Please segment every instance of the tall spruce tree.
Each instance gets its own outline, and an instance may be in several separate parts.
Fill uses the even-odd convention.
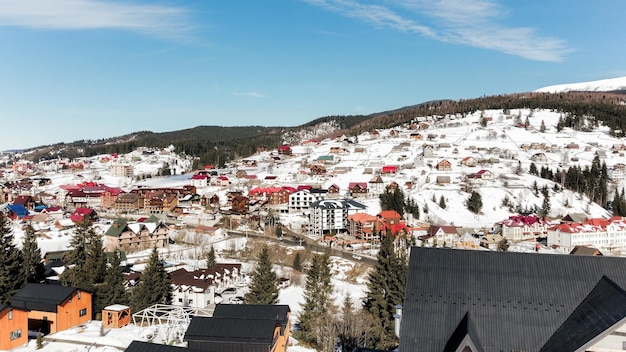
[[[60,281],[65,286],[76,287],[84,290],[93,291],[93,279],[91,271],[88,267],[88,260],[90,253],[90,248],[89,243],[95,235],[91,222],[86,218],[81,222],[77,223],[72,237],[70,240],[70,246],[71,250],[64,255],[64,261],[67,269],[60,275]]]
[[[8,303],[10,297],[23,286],[25,280],[20,280],[23,272],[22,264],[21,251],[17,249],[15,245],[13,232],[10,221],[7,217],[0,213],[0,303]]]
[[[44,277],[44,267],[41,256],[41,251],[37,242],[37,237],[35,234],[35,230],[31,224],[29,223],[24,230],[24,240],[22,243],[22,267],[24,280],[24,284],[31,282],[40,282]]]
[[[244,295],[244,304],[275,304],[278,302],[279,286],[279,280],[273,269],[271,259],[267,245],[264,244],[258,257],[254,272],[252,275],[249,287],[249,292]]]
[[[99,289],[99,293],[98,297],[100,301],[97,305],[100,306],[105,307],[112,304],[121,304],[126,305],[130,304],[130,298],[124,284],[123,268],[121,265],[121,252],[117,250],[110,254],[108,262],[108,266],[104,282]]]
[[[64,257],[65,264],[67,269],[60,275],[61,283],[66,286],[75,287],[84,290],[92,292],[92,308],[93,316],[96,317],[106,305],[102,305],[102,301],[99,297],[106,276],[107,268],[106,255],[104,251],[101,235],[97,234],[93,228],[93,224],[88,217],[84,217],[81,222],[76,223],[75,231],[73,236],[70,241],[71,251],[67,253]]]
[[[405,196],[403,192],[399,187],[392,188],[394,189],[388,188],[379,197],[381,208],[383,210],[393,210],[397,211],[401,215],[403,216],[406,205],[406,201]]]
[[[377,258],[377,263],[374,269],[369,273],[368,291],[365,303],[365,309],[371,313],[376,323],[376,328],[372,335],[376,348],[381,349],[390,349],[396,346],[397,340],[394,331],[394,317],[396,306],[403,303],[408,269],[406,259],[404,255],[400,255],[394,252],[392,236],[388,233],[383,239]]]
[[[322,254],[315,254],[312,259],[310,265],[306,271],[307,276],[304,294],[305,301],[301,309],[299,320],[300,330],[297,335],[301,340],[310,345],[317,344],[317,333],[322,322],[318,318],[325,317],[330,305],[330,294],[332,290],[330,264],[330,259],[328,253]]]
[[[134,289],[132,293],[131,306],[132,310],[136,312],[146,308],[155,304],[171,304],[172,300],[172,281],[165,269],[165,264],[163,260],[159,258],[159,254],[156,246],[152,251],[147,265],[141,275],[139,284]]]
[[[30,223],[26,226],[22,246],[21,253],[23,261],[22,263],[24,283],[34,283],[41,282],[44,277],[44,266],[42,260],[41,252],[38,246],[35,231]]]
[[[215,251],[213,246],[211,246],[210,250],[207,255],[207,268],[209,268],[215,265],[216,265],[216,256]]]

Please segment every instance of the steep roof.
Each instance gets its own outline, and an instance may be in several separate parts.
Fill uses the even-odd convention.
[[[33,310],[51,312],[57,312],[57,306],[62,304],[67,299],[78,289],[73,287],[68,287],[57,285],[52,285],[28,283],[28,284],[12,296],[10,300],[12,306],[28,310]]]
[[[262,319],[220,318],[194,316],[190,323],[183,340],[188,342],[191,347],[202,345],[203,349],[220,351],[227,352],[266,352],[270,350],[274,342],[274,333],[278,323],[272,320]]]
[[[623,289],[626,285],[626,258],[520,253],[494,252],[424,248],[413,247],[411,252],[404,309],[401,326],[400,351],[443,351],[454,335],[466,314],[474,326],[472,340],[479,341],[484,351],[573,351],[583,347],[599,334],[610,329],[626,315],[626,294]],[[595,325],[592,332],[587,332],[589,324]],[[573,339],[569,334],[578,334]]]
[[[126,348],[125,352],[197,352],[198,350],[186,348],[187,347],[180,347],[160,344],[158,343],[138,341],[132,341],[132,343]]]
[[[283,330],[287,325],[289,317],[290,309],[288,305],[251,304],[240,305],[238,304],[220,304],[216,306],[212,317],[221,318],[231,318],[254,319],[266,319],[275,321],[280,324]]]

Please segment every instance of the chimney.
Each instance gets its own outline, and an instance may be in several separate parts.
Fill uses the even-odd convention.
[[[396,305],[396,313],[394,316],[394,328],[395,334],[399,339],[400,337],[400,329],[402,314],[402,305]]]

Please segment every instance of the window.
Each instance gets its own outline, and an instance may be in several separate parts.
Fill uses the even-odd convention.
[[[14,340],[20,338],[22,335],[21,329],[18,329],[11,332],[10,333],[10,340]]]
[[[78,291],[77,296],[80,301],[81,298],[81,291]]]
[[[79,316],[82,317],[87,315],[87,308],[84,308],[79,311]]]
[[[13,318],[13,310],[11,309],[9,309],[8,314],[8,320],[12,320]]]

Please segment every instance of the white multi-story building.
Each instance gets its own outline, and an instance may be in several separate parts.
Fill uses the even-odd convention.
[[[328,195],[328,190],[323,189],[304,189],[294,192],[289,195],[289,199],[288,206],[289,212],[295,212],[308,211],[312,203],[326,199],[327,193]]]
[[[548,246],[555,246],[567,251],[571,251],[576,246],[592,246],[597,248],[610,249],[615,249],[626,248],[626,222],[620,217],[616,217],[609,219],[594,218],[581,223],[560,224],[549,228],[547,232]]]
[[[122,177],[130,177],[132,178],[134,174],[134,169],[133,165],[127,164],[114,164],[110,166],[110,171],[113,176]]]
[[[310,207],[309,224],[309,236],[320,237],[327,233],[335,231],[346,231],[348,228],[348,216],[360,212],[364,212],[368,207],[351,199],[344,199],[340,200],[323,200],[312,203]]]

